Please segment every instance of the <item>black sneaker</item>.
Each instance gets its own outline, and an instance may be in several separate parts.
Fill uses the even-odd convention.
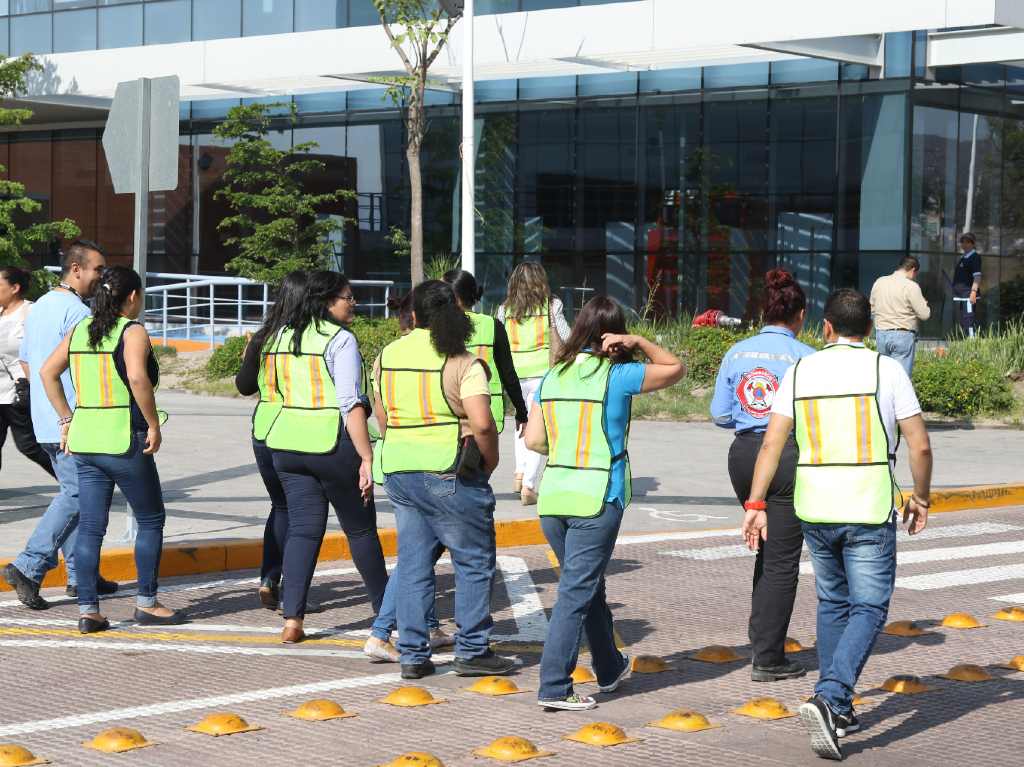
[[[752,666],[751,677],[752,681],[759,682],[771,682],[802,677],[806,675],[806,670],[803,665],[795,661],[788,660],[781,664],[772,666],[761,666],[756,664]]]
[[[414,680],[435,674],[435,666],[430,659],[417,664],[401,664],[401,678]]]
[[[512,671],[516,664],[515,660],[495,654],[493,651],[489,650],[482,655],[467,659],[455,657],[454,668],[457,676],[479,676],[504,675]]]
[[[117,592],[119,587],[118,583],[99,577],[97,584],[97,594],[107,596],[111,595]],[[70,598],[77,598],[78,592],[76,585],[68,585],[65,590],[66,596]]]
[[[12,564],[8,564],[3,571],[4,580],[16,591],[19,600],[24,606],[34,610],[44,610],[49,608],[50,604],[38,594],[40,585],[26,576]]]
[[[835,716],[825,701],[819,695],[815,695],[810,701],[800,706],[799,713],[802,721],[810,737],[810,743],[812,751],[821,758],[838,761],[843,761],[843,756],[839,743],[835,722]]]
[[[850,715],[844,715],[838,714],[834,715],[837,737],[842,738],[860,730],[861,726],[855,712],[851,710]]]

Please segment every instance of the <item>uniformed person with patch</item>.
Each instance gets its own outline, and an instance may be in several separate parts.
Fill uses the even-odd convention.
[[[953,300],[959,325],[965,336],[972,338],[976,335],[977,300],[980,294],[982,271],[982,260],[976,249],[976,239],[974,233],[964,231],[959,240],[962,253],[956,264],[952,284]]]
[[[776,393],[785,372],[801,358],[813,353],[814,349],[796,340],[805,320],[806,296],[790,272],[776,268],[766,275],[765,324],[759,334],[735,344],[725,355],[717,379],[710,412],[717,426],[735,430],[735,438],[729,452],[728,470],[735,493],[742,504],[748,498],[755,465]],[[792,503],[798,450],[792,436],[786,442],[779,468],[764,504],[774,533],[759,550],[755,561],[751,610],[748,631],[753,650],[752,680],[766,682],[803,676],[807,672],[801,664],[785,657],[784,647],[796,594],[803,537]]]

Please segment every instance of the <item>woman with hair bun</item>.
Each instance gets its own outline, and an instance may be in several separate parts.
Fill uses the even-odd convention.
[[[801,358],[815,351],[795,338],[805,323],[806,296],[793,275],[782,269],[773,269],[766,274],[765,323],[759,334],[735,344],[724,357],[717,379],[710,411],[716,425],[735,430],[735,438],[729,452],[728,469],[734,490],[741,504],[748,500],[754,469],[779,384],[787,370]],[[797,457],[797,445],[791,434],[766,500],[766,509],[771,534],[761,544],[755,561],[751,612],[748,630],[753,650],[752,680],[766,682],[803,676],[807,669],[785,657],[784,646],[796,594],[803,537],[800,523],[795,514],[793,499]],[[750,515],[765,510],[764,506],[744,510]]]

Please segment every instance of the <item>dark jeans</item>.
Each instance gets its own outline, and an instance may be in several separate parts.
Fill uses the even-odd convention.
[[[25,457],[39,465],[42,469],[56,479],[56,475],[49,456],[37,442],[32,425],[30,412],[28,408],[14,404],[0,404],[0,452],[6,441],[8,430],[13,434],[15,446]]]
[[[364,582],[375,613],[379,610],[387,582],[386,566],[377,530],[375,505],[372,500],[364,505],[358,486],[360,458],[347,434],[343,430],[337,446],[331,454],[318,455],[273,451],[273,464],[280,478],[286,498],[287,535],[285,541],[282,574],[282,610],[285,618],[304,618],[306,600],[326,528],[328,503],[333,506],[346,536],[353,560]]]
[[[286,495],[279,476],[274,466],[272,452],[265,443],[254,439],[252,443],[255,460],[261,477],[271,501],[270,512],[265,526],[260,581],[270,581],[276,584],[280,582],[281,578],[284,551],[288,528],[287,503]]]
[[[880,525],[843,525],[803,524],[804,533],[813,562],[818,600],[816,641],[819,661],[819,680],[814,692],[823,697],[834,712],[845,715],[851,711],[855,685],[887,618],[895,581],[896,561],[896,516],[890,522]]]
[[[800,522],[795,513],[793,499],[797,454],[796,440],[790,438],[785,445],[778,468],[767,495],[768,538],[762,542],[756,557],[754,569],[751,612],[748,631],[753,650],[753,663],[760,666],[773,666],[785,662],[784,647],[797,590],[803,535]],[[754,468],[763,439],[762,433],[745,432],[737,435],[729,451],[728,470],[734,490],[741,503],[749,498]]]
[[[539,700],[555,700],[567,698],[573,691],[571,675],[577,664],[581,638],[585,631],[590,650],[592,665],[599,684],[611,684],[623,670],[624,659],[615,645],[612,614],[606,602],[605,573],[613,551],[624,511],[615,503],[606,503],[601,514],[588,518],[546,516],[541,518],[542,529],[560,564],[561,570],[556,603],[552,611],[540,666],[540,688],[538,694]]]
[[[977,324],[977,316],[978,304],[971,305],[968,300],[958,300],[953,302],[956,319],[965,336],[970,337],[974,335]]]
[[[113,491],[116,484],[131,506],[138,525],[138,533],[134,548],[138,588],[137,603],[139,607],[151,607],[156,604],[159,565],[162,551],[165,510],[157,467],[153,455],[143,455],[146,433],[133,433],[129,452],[123,456],[97,455],[77,455],[79,520],[75,556],[79,609],[81,613],[98,612],[97,585],[101,545],[106,532]]]

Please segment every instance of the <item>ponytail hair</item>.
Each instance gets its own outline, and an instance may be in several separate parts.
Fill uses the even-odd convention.
[[[413,307],[417,328],[429,329],[432,343],[437,352],[444,356],[456,356],[467,352],[466,345],[472,334],[472,322],[458,304],[451,286],[436,279],[419,284],[412,293]]]
[[[465,270],[455,269],[444,274],[443,278],[444,282],[450,284],[460,304],[467,310],[471,309],[483,296],[483,289],[478,284],[473,274]]]
[[[413,329],[413,323],[412,314],[413,310],[412,303],[412,292],[410,291],[400,298],[392,297],[388,299],[387,305],[390,313],[394,313],[398,320],[400,332],[405,335]]]
[[[791,324],[806,307],[806,297],[804,291],[791,273],[781,268],[777,268],[768,272],[765,277],[766,291],[764,317],[766,324]]]
[[[142,280],[135,270],[122,266],[105,267],[101,272],[92,305],[92,319],[89,329],[89,346],[95,350],[112,331],[123,313],[124,306],[132,293],[142,291]]]

